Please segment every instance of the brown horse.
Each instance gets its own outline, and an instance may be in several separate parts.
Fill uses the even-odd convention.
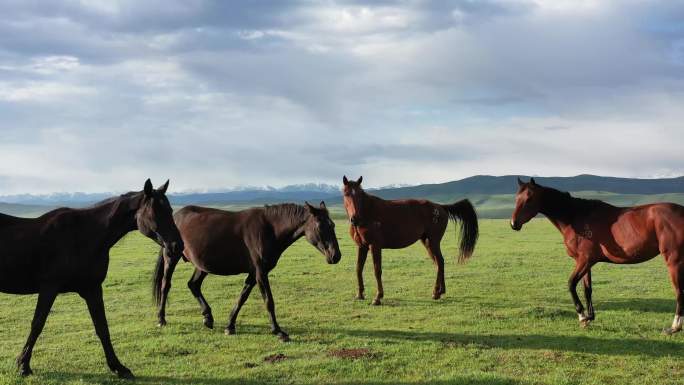
[[[179,255],[184,246],[173,220],[171,207],[165,195],[168,181],[159,190],[154,190],[148,178],[142,192],[133,192],[103,201],[89,208],[79,209],[62,208],[51,211],[35,219],[18,218],[0,213],[0,292],[12,294],[39,294],[28,340],[16,361],[21,375],[31,375],[30,361],[33,348],[42,330],[57,294],[68,292],[76,292],[85,300],[97,334],[102,344],[109,368],[120,377],[128,378],[133,377],[132,372],[120,362],[115,353],[110,338],[103,300],[102,284],[107,274],[110,248],[127,233],[136,229],[164,247],[166,253]]]
[[[381,252],[382,248],[397,249],[408,247],[420,239],[437,268],[437,276],[433,292],[433,299],[438,299],[446,292],[444,278],[444,259],[441,251],[440,244],[448,223],[448,219],[461,220],[461,238],[459,262],[465,262],[472,255],[478,236],[478,223],[476,213],[470,202],[465,199],[450,205],[443,205],[424,200],[385,200],[367,193],[361,188],[362,176],[356,181],[350,181],[344,176],[343,199],[345,208],[351,223],[350,232],[352,238],[358,246],[356,270],[358,285],[357,299],[364,299],[363,269],[369,249],[372,254],[377,285],[377,292],[372,304],[380,306],[384,293],[382,282]]]
[[[325,204],[321,201],[319,209],[309,205],[282,204],[233,212],[194,206],[187,206],[175,213],[174,218],[185,244],[183,257],[195,266],[195,270],[188,284],[188,288],[200,304],[205,326],[211,329],[214,322],[210,307],[201,292],[201,285],[207,274],[226,275],[248,274],[241,293],[231,312],[225,334],[235,334],[237,315],[254,286],[258,284],[270,318],[272,333],[284,341],[290,340],[288,335],[281,329],[276,320],[274,301],[269,283],[268,274],[276,265],[281,255],[290,245],[303,236],[325,256],[329,264],[337,264],[341,257],[333,222],[330,218]],[[165,326],[165,305],[171,285],[171,278],[178,258],[170,258],[160,251],[154,278],[153,293],[159,307],[158,312],[159,326]]]
[[[633,264],[647,261],[660,254],[664,256],[675,291],[677,305],[674,320],[670,328],[665,330],[668,335],[682,330],[682,313],[684,309],[684,295],[682,291],[684,283],[684,207],[670,203],[661,203],[630,207],[616,207],[602,201],[574,198],[570,194],[536,184],[533,178],[527,184],[518,179],[519,187],[516,197],[516,206],[511,219],[511,227],[518,232],[527,221],[540,213],[546,216],[562,234],[567,252],[575,261],[575,268],[568,281],[569,290],[582,326],[586,327],[595,317],[592,301],[591,267],[598,262],[604,262],[620,264]],[[575,287],[582,278],[587,306],[586,314]]]

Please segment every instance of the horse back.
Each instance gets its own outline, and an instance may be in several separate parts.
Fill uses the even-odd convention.
[[[219,275],[230,275],[248,272],[251,267],[249,249],[247,243],[246,230],[255,227],[254,220],[255,214],[253,209],[234,212],[217,209],[194,206],[187,206],[177,212],[174,216],[174,220],[179,230],[185,246],[184,255],[194,266],[206,272]]]
[[[352,238],[360,245],[365,244],[394,249],[406,247],[431,234],[438,233],[441,238],[448,219],[448,213],[439,205],[427,200],[415,199],[403,199],[399,200],[379,200],[373,206],[372,214],[368,219],[368,223],[355,229],[352,225]]]

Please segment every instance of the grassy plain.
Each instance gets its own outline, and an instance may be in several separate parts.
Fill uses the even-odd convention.
[[[112,249],[109,274],[105,284],[105,300],[114,345],[122,361],[137,375],[136,384],[398,384],[402,385],[453,384],[680,384],[684,382],[684,335],[666,337],[659,332],[671,322],[675,303],[664,263],[660,257],[644,264],[631,266],[598,265],[594,269],[594,300],[598,318],[589,329],[580,329],[565,284],[573,264],[566,255],[558,232],[544,219],[535,219],[519,233],[511,231],[506,220],[483,220],[477,252],[467,265],[455,265],[456,241],[451,227],[442,247],[448,260],[446,271],[447,296],[437,302],[430,298],[435,272],[421,245],[384,252],[385,301],[379,308],[368,305],[375,289],[371,262],[366,268],[367,301],[355,301],[355,250],[343,220],[337,223],[343,258],[339,265],[326,265],[324,257],[302,239],[286,252],[271,276],[279,322],[293,340],[284,344],[269,334],[267,316],[257,289],[243,308],[235,337],[222,334],[228,313],[242,286],[243,277],[207,277],[203,291],[213,308],[217,329],[204,329],[198,306],[185,286],[192,270],[188,264],[180,264],[174,277],[166,328],[157,328],[149,281],[157,250],[152,242],[133,232]],[[34,352],[32,366],[36,375],[23,379],[16,374],[14,360],[28,333],[36,296],[0,295],[0,384],[78,384],[123,383],[108,372],[101,349],[82,299],[72,294],[59,296]]]

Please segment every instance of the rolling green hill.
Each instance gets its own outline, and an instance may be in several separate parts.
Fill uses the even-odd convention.
[[[20,204],[6,203],[0,202],[0,213],[16,216],[25,217],[36,217],[54,208],[49,206],[33,205],[26,205]]]
[[[481,218],[509,218],[513,210],[518,176],[525,181],[529,181],[529,176],[511,175],[507,176],[475,176],[456,181],[438,184],[429,184],[407,187],[375,190],[372,194],[388,199],[420,198],[442,203],[451,203],[464,198],[470,199],[475,206]],[[619,178],[588,175],[579,175],[572,177],[534,177],[537,183],[562,190],[571,192],[573,196],[592,199],[599,199],[618,206],[631,206],[657,202],[672,202],[684,205],[684,177],[656,179]],[[341,199],[335,202],[341,203]]]
[[[479,175],[460,180],[437,184],[428,184],[406,187],[377,189],[369,192],[386,199],[399,199],[410,198],[427,199],[442,203],[450,203],[468,197],[475,205],[481,218],[508,218],[512,212],[518,177],[526,181],[530,178],[522,175],[494,176]],[[537,183],[570,192],[575,196],[603,200],[618,206],[629,206],[664,201],[684,204],[684,177],[655,179],[618,178],[589,175],[580,175],[571,177],[535,177]],[[320,189],[248,191],[170,195],[170,199],[174,207],[180,207],[190,204],[195,204],[234,210],[274,203],[291,202],[301,203],[306,200],[314,203],[324,199],[336,218],[345,218],[340,192],[335,191],[334,186],[324,185],[315,185]],[[29,205],[0,203],[0,212],[22,216],[36,216],[52,208],[52,206]],[[82,202],[74,206],[83,206]],[[66,206],[73,206],[67,201]]]

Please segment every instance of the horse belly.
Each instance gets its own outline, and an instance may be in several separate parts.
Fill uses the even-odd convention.
[[[214,249],[209,249],[201,253],[189,253],[188,258],[194,266],[203,271],[211,274],[220,275],[235,275],[249,272],[251,265],[250,254],[239,248],[218,248]]]
[[[30,294],[37,293],[39,289],[39,285],[34,272],[30,269],[24,269],[16,267],[8,268],[5,266],[0,273],[0,292],[11,294]]]
[[[39,286],[37,276],[40,266],[36,263],[37,259],[33,258],[29,255],[18,254],[0,255],[0,292],[12,294],[30,294],[38,292]]]
[[[0,292],[8,294],[16,294],[20,295],[27,294],[35,294],[39,292],[39,285],[37,281],[31,277],[23,277],[19,279],[7,279],[4,276],[0,282]]]
[[[633,263],[640,263],[651,259],[659,254],[658,241],[655,232],[651,231],[648,227],[638,222],[628,214],[623,217],[611,227],[611,235],[606,242],[601,242],[602,251],[611,262],[628,264]]]
[[[397,249],[405,248],[413,244],[422,237],[424,233],[424,229],[411,226],[385,226],[381,229],[383,241],[382,248]]]

